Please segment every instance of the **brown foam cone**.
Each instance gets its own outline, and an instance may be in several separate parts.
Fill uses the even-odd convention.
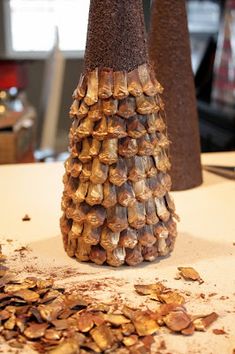
[[[80,261],[91,261],[100,265],[106,263],[113,266],[119,266],[123,264],[136,265],[145,260],[152,261],[161,256],[167,255],[172,251],[176,237],[175,206],[169,193],[171,182],[168,170],[170,166],[167,153],[169,143],[165,133],[166,129],[163,119],[164,113],[164,105],[160,96],[162,89],[148,63],[143,17],[143,13],[141,0],[91,0],[85,62],[85,70],[73,95],[74,100],[70,112],[72,122],[69,135],[70,155],[65,163],[64,188],[62,203],[61,229],[65,249],[69,256],[75,257]]]
[[[152,7],[150,32],[149,35],[149,56],[159,80],[164,88],[163,99],[165,103],[166,119],[168,130],[168,137],[171,142],[169,152],[171,165],[172,190],[183,190],[199,186],[202,182],[202,178],[200,158],[200,142],[194,83],[191,64],[191,58],[189,38],[186,13],[185,0],[153,0]]]

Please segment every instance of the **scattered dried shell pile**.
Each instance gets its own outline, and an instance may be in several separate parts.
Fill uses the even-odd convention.
[[[113,266],[119,266],[125,263],[129,265],[136,265],[145,260],[152,261],[159,256],[167,255],[173,248],[176,236],[175,209],[174,203],[169,193],[171,186],[171,179],[167,172],[170,166],[167,154],[169,142],[166,136],[166,129],[164,121],[164,105],[159,95],[162,91],[162,87],[155,78],[153,73],[146,63],[131,72],[116,72],[109,69],[95,70],[82,75],[79,83],[73,95],[74,99],[70,112],[72,123],[69,136],[70,146],[70,156],[65,163],[64,190],[62,201],[63,215],[61,219],[61,228],[63,236],[64,246],[69,256],[74,256],[81,261],[91,261],[97,264],[107,263]]]
[[[179,292],[165,287],[162,283],[158,283],[146,285],[136,285],[135,289],[138,294],[147,296],[162,303],[154,310],[133,309],[117,301],[111,305],[100,303],[93,299],[85,300],[81,293],[67,291],[63,288],[55,287],[52,279],[41,279],[30,277],[20,280],[15,280],[7,275],[7,267],[5,267],[0,279],[0,338],[7,342],[12,347],[22,349],[26,343],[31,344],[36,351],[41,353],[62,354],[110,353],[123,354],[143,354],[152,353],[151,347],[154,342],[154,335],[161,331],[161,327],[166,326],[170,331],[187,335],[192,335],[195,330],[204,331],[218,316],[214,312],[208,315],[191,316],[184,306],[185,299]],[[1,255],[0,259],[2,264],[5,258]]]

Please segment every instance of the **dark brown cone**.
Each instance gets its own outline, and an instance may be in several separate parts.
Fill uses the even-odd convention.
[[[195,91],[191,66],[189,36],[188,32],[185,1],[181,0],[174,1],[170,0],[154,0],[152,6],[152,13],[149,40],[149,51],[150,61],[154,64],[156,76],[164,88],[163,99],[165,103],[166,118],[168,129],[168,137],[171,142],[170,149],[170,157],[172,165],[170,173],[173,183],[172,190],[182,190],[198,186],[202,183],[202,179],[200,159],[200,146],[197,111],[196,106]]]
[[[111,68],[115,71],[130,71],[142,64],[148,62],[147,57],[147,49],[144,22],[142,0],[91,0],[90,5],[87,39],[85,55],[85,70],[91,70],[97,68]]]

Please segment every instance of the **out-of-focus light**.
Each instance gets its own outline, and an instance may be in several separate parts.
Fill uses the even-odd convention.
[[[7,108],[3,105],[0,105],[0,114],[1,114],[5,113],[6,109]]]

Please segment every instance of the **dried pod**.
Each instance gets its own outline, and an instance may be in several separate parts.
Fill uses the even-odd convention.
[[[165,195],[165,198],[168,208],[171,212],[175,212],[175,204],[173,199],[171,195],[167,192]]]
[[[88,192],[87,191],[86,201],[88,204],[92,206],[97,204],[101,204],[103,200],[103,188],[102,184],[99,184],[89,183]]]
[[[157,218],[155,203],[153,199],[154,198],[149,198],[145,203],[146,219],[146,223],[150,225],[156,224],[159,220],[158,216]]]
[[[157,113],[154,113],[156,117],[156,130],[160,132],[164,132],[166,130],[166,126],[164,120],[159,112],[155,112]]]
[[[149,69],[147,64],[143,64],[138,67],[138,72],[140,80],[143,90],[144,93],[150,96],[154,96],[157,92],[157,90],[150,77],[150,74]]]
[[[153,318],[152,320],[151,314],[147,313],[147,311],[136,311],[136,313],[133,319],[133,322],[136,329],[136,331],[139,336],[143,336],[150,335],[156,332],[159,328],[158,324],[157,323]]]
[[[107,137],[108,133],[107,128],[107,119],[104,114],[101,118],[102,119],[95,123],[94,129],[92,135],[95,139],[100,140],[102,140]]]
[[[173,218],[170,218],[165,224],[166,228],[167,228],[169,233],[172,237],[176,237],[177,235],[177,225],[175,221],[174,222]]]
[[[206,331],[207,328],[218,318],[218,314],[214,312],[211,313],[207,315],[201,316],[195,316],[194,320],[193,318],[193,323],[197,331]]]
[[[77,91],[77,95],[82,98],[86,95],[87,83],[87,76],[83,74],[81,74],[78,85],[76,89]]]
[[[65,249],[67,253],[70,257],[74,257],[75,256],[75,252],[77,248],[77,238],[71,238],[70,236],[70,232],[68,236],[68,241],[66,246]]]
[[[97,246],[93,246],[91,247],[90,256],[90,260],[95,263],[99,265],[102,265],[106,260],[106,252],[103,248],[98,245]]]
[[[178,267],[179,272],[180,270],[180,274],[184,279],[188,280],[199,281],[199,283],[202,283],[203,281],[200,276],[199,274],[194,268],[190,267]]]
[[[136,199],[141,202],[145,202],[146,201],[150,198],[152,197],[152,193],[148,186],[147,185],[146,180],[141,180],[137,182],[133,182],[133,188],[135,195]]]
[[[117,203],[116,190],[115,185],[114,185],[107,180],[104,184],[103,187],[103,200],[102,205],[106,208],[108,208],[115,205]]]
[[[86,223],[85,222],[84,227],[82,234],[83,239],[86,244],[93,245],[97,245],[99,242],[100,240],[101,230],[100,226],[99,228],[93,228],[90,223]]]
[[[124,248],[128,248],[132,249],[137,245],[138,241],[137,234],[136,230],[133,229],[129,227],[128,228],[122,231],[120,235],[119,242],[119,246]]]
[[[138,154],[141,156],[149,156],[153,154],[153,144],[151,142],[150,138],[148,134],[147,134],[137,139],[138,149]]]
[[[140,96],[136,97],[137,113],[145,115],[150,114],[157,111],[159,109],[157,105],[156,104],[154,97],[148,97],[143,94]]]
[[[80,203],[84,201],[86,197],[89,185],[89,182],[85,182],[85,183],[80,182],[78,186],[78,187],[75,192],[72,196],[73,201],[76,203]]]
[[[82,149],[79,155],[78,154],[79,159],[82,163],[86,163],[90,161],[91,161],[92,158],[91,157],[89,153],[90,149],[90,143],[88,139],[84,139],[82,142]]]
[[[89,106],[88,118],[92,121],[94,122],[100,120],[102,117],[103,116],[102,111],[102,101],[100,100],[99,99],[97,103],[96,103],[90,107]]]
[[[61,337],[61,332],[51,328],[49,330],[48,328],[45,332],[45,336],[44,334],[45,339],[52,340],[59,340]]]
[[[104,99],[106,99],[112,96],[113,88],[113,71],[111,70],[105,69],[107,70],[101,70],[99,74],[99,88],[98,92],[99,98]]]
[[[103,225],[106,216],[106,212],[105,208],[99,205],[100,206],[95,206],[88,212],[86,220],[91,226],[95,228],[95,227],[99,227],[99,226]]]
[[[117,114],[121,117],[127,119],[131,117],[136,115],[136,114],[135,110],[136,106],[135,98],[130,96],[126,98],[119,101],[118,111]]]
[[[70,176],[68,180],[66,185],[65,186],[65,192],[67,195],[67,197],[72,197],[74,193],[78,187],[78,185],[79,181],[76,179]]]
[[[110,166],[109,173],[109,181],[115,185],[120,186],[127,181],[127,167],[124,159],[119,157],[117,161],[116,165]]]
[[[126,228],[128,227],[127,215],[127,211],[126,208],[121,206],[117,204],[118,205],[116,205],[112,207],[107,210],[107,224],[110,229],[114,232],[120,232]]]
[[[118,151],[118,140],[116,139],[108,139],[102,142],[101,150],[99,156],[99,160],[105,164],[110,165],[117,162],[118,158],[117,149]]]
[[[180,331],[186,328],[190,325],[191,321],[190,317],[188,316],[186,312],[182,311],[173,311],[163,318],[163,319],[167,327],[173,331],[176,332]]]
[[[90,162],[83,164],[82,170],[79,176],[80,183],[81,182],[83,183],[89,181],[90,179],[92,168],[92,163]]]
[[[113,250],[107,250],[107,262],[109,265],[117,267],[123,264],[124,264],[125,260],[126,253],[124,248],[123,248],[118,247]]]
[[[171,190],[171,186],[172,184],[170,175],[166,173],[159,172],[158,177],[158,178],[160,182],[163,186],[165,190],[169,192]]]
[[[153,230],[151,226],[152,225],[145,225],[144,227],[138,230],[138,240],[141,245],[146,247],[150,247],[154,245],[155,244],[157,240],[155,236],[153,234]]]
[[[98,140],[93,138],[92,141],[91,146],[89,152],[89,154],[93,157],[98,155],[100,150],[101,145],[101,141]]]
[[[79,348],[79,344],[76,339],[71,338],[69,339],[64,341],[55,348],[51,350],[50,349],[50,354],[77,354],[80,349]]]
[[[126,121],[116,115],[115,115],[111,117],[110,118],[108,121],[108,137],[111,138],[120,138],[125,137],[127,136],[126,127]]]
[[[145,178],[146,177],[144,163],[143,159],[139,156],[134,156],[128,159],[127,159],[128,177],[128,179],[132,181],[132,182],[136,182],[141,180]]]
[[[156,78],[154,71],[155,70],[151,70],[150,68],[150,77],[156,89],[156,91],[158,94],[162,94],[164,90],[162,86],[158,81]]]
[[[155,198],[155,203],[158,217],[165,222],[170,218],[170,213],[167,208],[166,205],[164,198]]]
[[[81,237],[77,239],[77,250],[76,248],[75,253],[76,259],[77,257],[79,261],[87,261],[89,260],[89,256],[91,248],[91,245],[85,243],[82,237]]]
[[[128,96],[129,94],[127,87],[127,73],[122,71],[114,71],[113,74],[114,85],[113,96],[119,100],[124,98]]]
[[[152,145],[153,151],[152,155],[157,155],[161,152],[161,148],[160,147],[158,138],[156,134],[157,133],[152,133],[150,134],[149,135],[149,139]]]
[[[123,206],[126,207],[133,204],[136,200],[135,198],[135,194],[131,184],[127,182],[126,182],[119,187],[117,187],[117,193],[118,203]]]
[[[95,157],[92,164],[92,167],[90,179],[94,184],[102,184],[106,181],[108,174],[108,166],[104,164],[101,163],[98,157]]]
[[[129,119],[128,118],[127,125],[127,130],[128,136],[135,139],[139,138],[145,134],[146,134],[146,130],[144,125],[141,123],[140,118],[138,115],[137,117],[133,117]]]
[[[148,247],[143,247],[142,250],[142,254],[145,261],[151,261],[151,262],[155,260],[157,258],[158,254],[158,249],[156,244],[153,245]]]
[[[77,116],[78,119],[81,119],[86,117],[88,113],[89,109],[89,105],[88,107],[87,104],[83,101],[81,101],[81,103],[78,109]]]
[[[77,178],[79,175],[82,169],[82,165],[80,161],[76,158],[74,159],[72,159],[72,165],[70,171],[72,177]]]
[[[86,137],[90,136],[93,130],[94,122],[87,117],[82,120],[81,121],[79,125],[76,130],[76,136],[80,139],[86,138]]]
[[[102,110],[104,115],[107,116],[112,116],[116,114],[118,109],[118,100],[115,99],[111,97],[108,99],[102,100]]]
[[[48,326],[48,324],[44,323],[40,324],[32,323],[29,327],[28,326],[24,332],[24,334],[27,338],[31,339],[35,339],[43,337]]]
[[[183,305],[185,302],[185,298],[180,294],[178,292],[166,289],[167,290],[165,290],[159,294],[158,295],[158,300],[164,303],[168,304],[172,304]]]
[[[153,156],[155,161],[156,166],[158,170],[163,172],[164,173],[165,173],[170,169],[171,165],[169,160],[167,156],[165,151],[161,151],[159,154]]]
[[[66,212],[66,216],[69,218],[72,218],[74,222],[81,224],[85,221],[87,212],[89,211],[90,207],[85,203],[79,203],[75,205],[74,204],[70,213],[68,212],[69,208],[68,208]]]
[[[90,335],[101,350],[104,351],[112,347],[112,346],[114,342],[114,337],[111,330],[107,325],[103,324],[101,325],[96,327],[90,331]]]
[[[71,149],[70,150],[71,157],[74,158],[78,157],[79,153],[80,155],[82,145],[81,142],[77,142],[79,143],[75,143],[73,144]]]
[[[158,175],[156,175],[148,179],[148,185],[150,189],[151,190],[154,197],[161,198],[165,195],[166,191],[164,187],[159,181]]]
[[[112,232],[108,227],[104,227],[102,230],[100,244],[105,250],[110,250],[108,251],[114,250],[117,246],[119,241],[120,233],[118,232]]]
[[[165,107],[164,103],[161,97],[162,96],[157,95],[156,94],[155,99],[156,104],[160,110],[164,111],[164,107]]]
[[[84,98],[85,103],[89,106],[90,106],[97,102],[98,100],[98,68],[95,69],[87,74],[87,90],[86,95]]]
[[[136,139],[133,139],[129,137],[127,137],[120,139],[118,142],[118,153],[126,158],[129,158],[137,154],[138,150],[138,147]]]
[[[72,104],[70,108],[69,114],[70,118],[77,118],[79,114],[79,101],[75,99]]]
[[[131,206],[128,207],[128,221],[130,225],[131,226],[136,229],[138,229],[142,228],[145,224],[145,207],[143,203],[136,202],[136,203]]]
[[[127,73],[127,78],[128,90],[131,95],[136,96],[140,96],[143,92],[142,86],[140,81],[138,73],[138,69],[134,69],[133,71]]]
[[[158,118],[157,113],[152,113],[148,115],[147,114],[146,120],[146,124],[147,132],[150,133],[154,133],[158,130],[157,123]]]
[[[63,235],[64,236],[68,234],[70,230],[72,225],[72,220],[70,219],[69,221],[66,217],[64,213],[60,219],[60,225],[61,231]]]
[[[168,149],[169,147],[169,143],[170,143],[166,135],[162,133],[157,133],[158,141],[159,146],[163,149]]]

